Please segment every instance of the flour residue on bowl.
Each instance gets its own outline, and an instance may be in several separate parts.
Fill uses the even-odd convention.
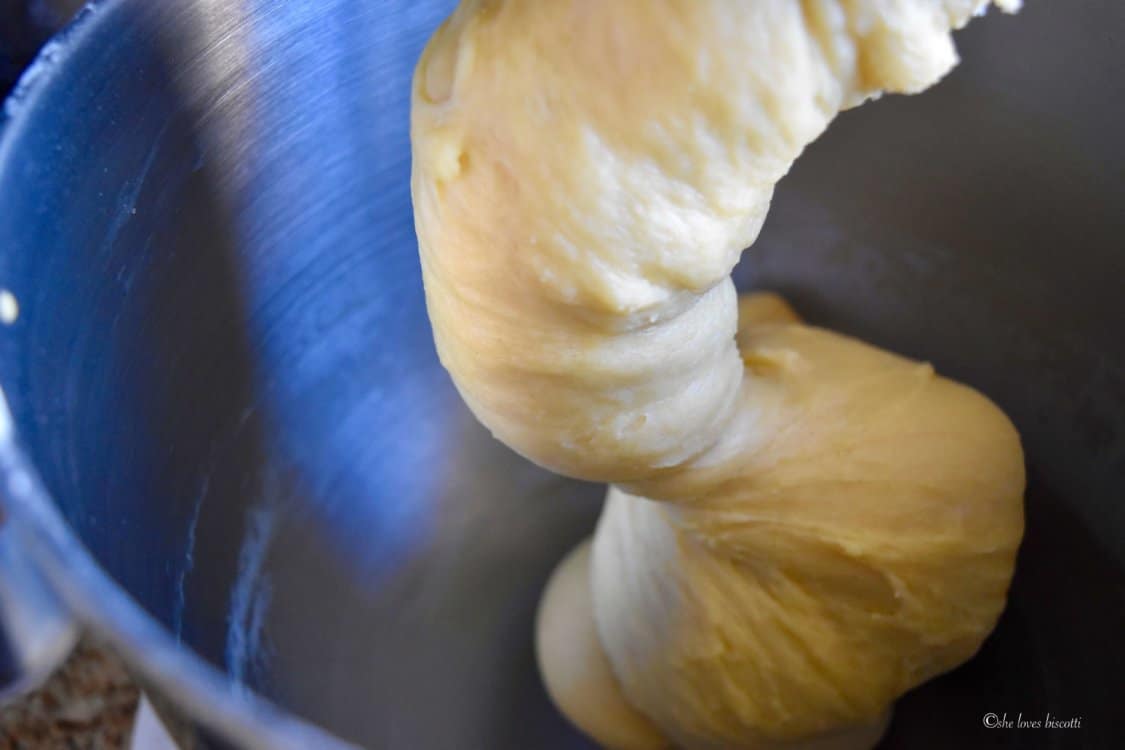
[[[273,503],[250,510],[247,521],[247,529],[239,555],[237,574],[231,593],[225,653],[225,659],[230,676],[240,688],[245,687],[247,679],[263,658],[263,629],[271,595],[271,585],[263,570],[278,519],[278,509]]]
[[[208,470],[204,477],[200,490],[197,494],[192,509],[187,532],[185,546],[184,563],[177,578],[173,615],[173,628],[177,641],[182,643],[183,636],[184,616],[186,609],[186,586],[188,576],[193,572],[195,565],[195,549],[197,532],[204,500],[209,491],[212,470]]]

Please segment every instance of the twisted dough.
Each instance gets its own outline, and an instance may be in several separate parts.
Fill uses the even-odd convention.
[[[551,695],[574,722],[608,746],[714,748],[869,746],[878,738],[889,707],[898,694],[972,656],[1002,610],[1022,529],[1023,464],[1018,435],[988,399],[919,365],[837,334],[801,324],[775,297],[753,297],[738,303],[729,271],[762,226],[775,182],[839,111],[885,92],[917,92],[935,82],[957,62],[950,34],[989,0],[466,0],[430,42],[416,71],[412,120],[415,213],[429,313],[439,353],[468,405],[501,441],[545,467],[570,476],[614,483],[591,548],[567,559],[546,594],[540,617],[540,659]],[[995,0],[1012,11],[1018,0]]]

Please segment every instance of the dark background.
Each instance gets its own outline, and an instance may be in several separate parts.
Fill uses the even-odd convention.
[[[21,73],[50,34],[64,24],[82,4],[81,0],[0,0],[0,98],[7,95]]]

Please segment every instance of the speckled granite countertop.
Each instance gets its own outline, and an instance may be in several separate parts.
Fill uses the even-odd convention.
[[[39,690],[15,702],[0,707],[0,750],[120,750],[127,747],[139,698],[139,692],[120,662],[107,651],[91,643],[83,642],[63,667]]]

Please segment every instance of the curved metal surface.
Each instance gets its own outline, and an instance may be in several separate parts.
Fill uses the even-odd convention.
[[[45,53],[11,101],[0,140],[0,284],[19,298],[21,318],[0,334],[0,382],[8,396],[21,441],[0,463],[35,480],[22,504],[54,586],[82,618],[110,637],[174,701],[225,739],[249,747],[330,747],[312,723],[366,748],[588,748],[550,706],[535,674],[531,624],[538,593],[556,559],[592,528],[602,490],[550,476],[518,459],[475,425],[436,360],[424,311],[409,200],[408,92],[414,59],[453,0],[287,2],[102,0]],[[1122,736],[1115,703],[1125,617],[1125,347],[1120,339],[1125,144],[1120,140],[1125,62],[1117,51],[1125,7],[1106,1],[1030,0],[1023,15],[977,23],[959,37],[966,64],[927,96],[881,102],[846,114],[782,184],[764,235],[738,271],[742,283],[787,291],[809,318],[935,363],[994,396],[1021,428],[1029,458],[1028,532],[1008,614],[976,660],[901,702],[887,747],[989,746],[1005,740],[980,724],[987,711],[1084,716],[1082,733],[1019,735],[1023,747],[1112,747]]]
[[[77,642],[79,629],[76,619],[54,591],[34,554],[34,541],[28,536],[34,526],[23,519],[20,505],[10,499],[27,489],[19,474],[13,474],[0,485],[0,705],[38,686],[61,664]],[[16,450],[13,444],[14,432],[6,401],[0,392],[0,452]]]
[[[0,531],[0,706],[40,685],[66,658],[77,642],[79,628],[72,615],[57,597],[28,553],[28,544],[22,529],[9,521]]]

